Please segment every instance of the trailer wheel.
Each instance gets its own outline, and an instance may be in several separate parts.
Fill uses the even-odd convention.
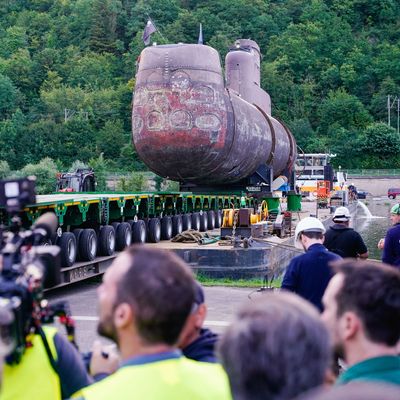
[[[161,240],[170,240],[172,236],[173,227],[172,226],[172,221],[171,217],[167,216],[165,216],[161,218]]]
[[[161,229],[160,220],[157,218],[151,218],[148,223],[148,238],[149,242],[156,243],[160,242],[161,234]]]
[[[97,237],[95,231],[92,229],[83,229],[80,237],[79,248],[79,253],[82,260],[87,261],[92,261],[96,257],[97,251]]]
[[[193,212],[191,216],[191,228],[198,231],[200,228],[200,214],[197,212]]]
[[[207,229],[209,230],[213,230],[215,227],[215,221],[216,217],[214,212],[213,210],[209,210],[208,212],[207,210]]]
[[[192,227],[191,214],[183,214],[182,217],[182,227],[183,231],[190,230]]]
[[[77,246],[76,239],[74,234],[70,232],[64,232],[60,238],[58,242],[58,246],[60,247],[61,251],[61,267],[71,267],[76,260],[77,252]]]
[[[120,224],[120,222],[113,222],[109,225],[113,226],[115,233],[117,232],[118,227]]]
[[[182,216],[178,215],[174,215],[172,218],[172,235],[175,236],[181,233],[183,229],[183,225]]]
[[[83,231],[83,229],[79,228],[75,229],[72,232],[74,235],[76,239],[77,247],[77,255],[76,260],[81,260],[81,258],[79,248],[80,241],[81,235]],[[57,242],[58,244],[58,240],[57,238]]]
[[[131,244],[132,240],[132,233],[130,224],[126,222],[122,222],[117,226],[116,235],[116,249],[117,251],[121,251],[123,250]]]
[[[220,228],[222,224],[222,214],[221,210],[215,210],[215,228]]]
[[[98,237],[98,247],[99,255],[106,256],[110,256],[114,254],[116,241],[115,238],[115,232],[113,226],[109,225],[105,225],[100,228],[100,229]]]
[[[132,229],[133,242],[136,243],[145,243],[147,235],[146,226],[145,222],[143,220],[139,220],[137,221],[132,223],[131,227]]]
[[[200,232],[205,232],[207,230],[207,226],[208,220],[207,213],[205,212],[203,212],[199,215],[200,219],[200,226],[199,228]]]

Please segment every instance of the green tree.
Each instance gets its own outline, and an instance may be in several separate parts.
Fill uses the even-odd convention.
[[[39,163],[35,164],[29,164],[24,167],[21,171],[23,176],[36,176],[36,190],[38,194],[44,194],[51,193],[55,191],[56,182],[57,166],[55,162],[50,158],[43,158]]]
[[[11,173],[11,170],[9,165],[7,161],[1,160],[0,163],[0,179],[4,179],[9,177]]]
[[[143,191],[145,188],[146,179],[144,174],[140,172],[131,172],[128,177],[124,177],[120,179],[117,185],[117,190],[128,192]]]
[[[98,52],[113,52],[115,49],[116,31],[117,13],[118,1],[112,0],[93,0],[92,13],[89,45],[92,50]]]
[[[0,159],[7,161],[12,169],[21,168],[25,163],[25,155],[24,151],[28,150],[28,146],[22,138],[26,129],[26,121],[25,117],[21,111],[17,110],[12,116],[11,118],[0,122]]]
[[[98,150],[103,153],[105,158],[110,159],[117,159],[121,152],[121,150],[126,143],[129,142],[129,136],[124,133],[123,124],[121,120],[111,120],[106,122],[103,128],[99,132],[96,137],[96,141]]]
[[[0,56],[7,58],[9,57],[20,48],[25,48],[28,42],[27,39],[26,28],[18,26],[11,26],[7,28],[4,36],[0,42]]]
[[[400,168],[400,162],[399,156],[400,150],[400,138],[395,129],[383,123],[375,123],[368,126],[363,133],[359,145],[359,151],[362,156],[360,159],[360,168]]]
[[[328,97],[322,101],[318,109],[318,114],[320,119],[319,130],[322,133],[326,134],[328,130],[334,126],[338,127],[342,127],[346,129],[359,129],[364,128],[373,121],[365,107],[356,96],[348,94],[345,90],[340,89],[338,90],[329,92]]]
[[[0,120],[4,119],[10,116],[16,109],[18,105],[19,101],[21,97],[19,90],[15,87],[11,79],[4,75],[0,74]]]
[[[87,164],[79,160],[75,160],[71,165],[71,166],[68,171],[70,172],[74,172],[78,169],[85,169],[89,168]]]
[[[93,170],[95,174],[97,185],[96,190],[99,191],[103,191],[107,190],[107,182],[106,180],[109,164],[107,160],[105,160],[103,154],[100,154],[99,156],[95,158],[91,158],[89,161],[89,165]]]

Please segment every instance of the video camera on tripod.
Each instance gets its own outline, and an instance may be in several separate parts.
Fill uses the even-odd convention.
[[[52,323],[56,316],[60,317],[60,322],[65,325],[69,339],[74,344],[74,323],[70,316],[68,304],[64,302],[58,302],[51,305],[43,298],[43,289],[60,284],[60,247],[48,245],[49,239],[56,231],[58,224],[56,215],[51,212],[46,213],[39,217],[29,230],[22,230],[19,214],[27,205],[36,203],[35,182],[34,176],[28,178],[0,181],[0,206],[5,208],[9,219],[7,229],[3,225],[0,229],[0,252],[1,256],[0,287],[0,324],[2,332],[3,340],[11,345],[12,350],[5,360],[10,364],[19,363],[34,334],[39,334],[42,339],[51,363],[55,365],[49,346],[42,328],[42,323]]]

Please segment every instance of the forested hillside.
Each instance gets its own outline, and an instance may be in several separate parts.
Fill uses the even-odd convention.
[[[223,59],[229,45],[237,38],[251,38],[257,41],[263,54],[262,69],[262,86],[270,93],[273,103],[273,113],[287,123],[293,131],[300,146],[307,151],[330,151],[338,154],[336,162],[344,167],[400,167],[400,141],[395,129],[385,126],[387,95],[400,95],[400,2],[396,0],[223,0],[217,1],[173,0],[1,0],[0,5],[0,160],[6,161],[11,169],[19,169],[29,163],[37,163],[46,156],[55,160],[60,168],[67,168],[77,159],[86,162],[103,154],[111,170],[130,170],[143,167],[130,146],[130,111],[136,59],[143,47],[141,36],[149,14],[163,35],[156,33],[151,38],[158,43],[197,42],[199,23],[203,24],[204,42],[220,51]],[[398,123],[394,109],[393,128]]]

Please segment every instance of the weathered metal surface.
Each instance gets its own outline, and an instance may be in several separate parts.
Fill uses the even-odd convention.
[[[289,131],[278,121],[268,114],[269,96],[256,85],[244,84],[230,89],[225,87],[218,53],[212,47],[193,44],[178,44],[148,47],[141,53],[136,82],[132,115],[132,128],[134,144],[139,155],[149,168],[159,175],[178,181],[208,184],[237,182],[251,175],[261,164],[273,165],[275,177],[293,165],[295,155],[295,143]],[[255,82],[259,84],[259,52],[253,49],[249,54],[247,50],[235,48],[234,53],[245,52],[245,57],[233,57],[239,64],[242,58],[245,65],[245,73],[254,72],[258,77]],[[241,76],[241,80],[253,81],[253,76]]]
[[[260,49],[256,42],[246,39],[239,39],[230,49],[225,60],[225,68],[226,84],[227,88],[234,90],[246,101],[259,107],[267,114],[271,115],[271,102],[269,94],[262,89],[260,83]]]

